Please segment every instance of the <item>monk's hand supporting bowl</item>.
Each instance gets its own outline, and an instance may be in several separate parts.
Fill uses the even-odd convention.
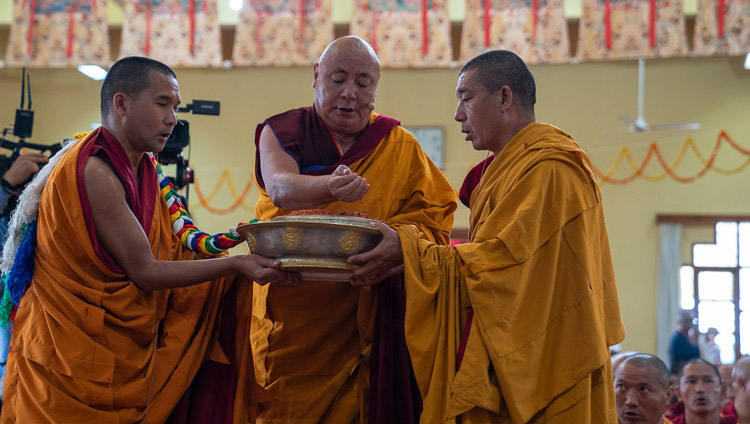
[[[260,285],[273,284],[277,286],[284,287],[297,285],[301,283],[302,279],[299,273],[284,271],[279,268],[281,264],[280,260],[266,258],[255,254],[250,254],[245,256],[239,257],[238,273],[251,279]]]
[[[363,264],[361,268],[354,270],[350,283],[355,286],[372,285],[376,284],[388,277],[399,274],[404,271],[403,256],[400,240],[396,231],[385,224],[380,222],[373,222],[371,225],[380,231],[383,235],[382,241],[374,248],[370,251],[355,255],[348,258],[348,262],[354,264]]]
[[[369,185],[365,179],[352,171],[344,165],[340,165],[331,175],[327,185],[332,196],[338,200],[346,202],[354,202],[362,199],[369,189]]]

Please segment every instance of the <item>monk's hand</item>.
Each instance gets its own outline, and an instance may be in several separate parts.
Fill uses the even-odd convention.
[[[354,270],[350,283],[354,286],[374,285],[389,277],[402,273],[404,269],[403,256],[400,240],[396,231],[385,224],[381,222],[374,222],[370,225],[377,229],[383,234],[383,238],[377,246],[369,251],[349,257],[347,261],[352,264],[363,264],[361,268]]]
[[[339,165],[332,174],[328,182],[328,187],[332,196],[338,200],[346,202],[354,202],[362,199],[369,189],[369,185],[365,179],[353,172],[346,165]]]
[[[295,286],[301,283],[302,279],[299,273],[284,271],[279,268],[281,264],[280,260],[266,258],[255,254],[251,254],[243,257],[240,263],[239,273],[246,276],[261,285],[272,284],[281,287]]]

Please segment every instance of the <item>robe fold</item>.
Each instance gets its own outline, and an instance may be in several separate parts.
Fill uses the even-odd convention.
[[[617,423],[609,348],[624,337],[600,194],[590,160],[569,135],[551,125],[532,123],[519,132],[486,167],[484,174],[470,194],[471,221],[470,242],[453,247],[440,246],[422,238],[419,229],[408,225],[398,228],[405,258],[406,339],[424,406],[421,422],[430,423],[474,423]],[[457,368],[457,353],[464,355]]]
[[[122,147],[105,129],[93,132],[70,148],[51,173],[40,199],[33,280],[17,309],[8,366],[1,423],[23,422],[34,423],[86,422],[99,424],[127,422],[161,423],[166,421],[191,384],[202,364],[229,364],[228,358],[236,358],[231,367],[235,385],[223,393],[230,397],[228,402],[217,396],[212,401],[234,413],[234,423],[247,423],[256,396],[249,345],[249,325],[241,325],[242,319],[248,320],[251,293],[249,284],[232,284],[233,277],[173,290],[144,291],[129,280],[98,246],[90,219],[90,206],[80,178],[87,158],[103,148],[111,167],[124,153]],[[160,260],[195,260],[195,254],[185,248],[173,231],[166,201],[160,196],[155,168],[145,154],[137,179],[128,165],[113,169],[123,184],[128,203],[146,232],[154,256]],[[230,337],[238,341],[225,351],[219,345],[222,311],[228,305],[239,325],[228,329]],[[233,296],[224,297],[231,287]]]
[[[306,282],[290,289],[255,285],[251,337],[257,382],[277,399],[261,406],[258,423],[343,423],[366,422],[370,413],[398,407],[402,397],[399,393],[387,403],[377,399],[379,411],[368,411],[371,362],[379,361],[373,348],[380,287],[355,288],[346,282]],[[363,201],[354,203],[336,202],[319,207],[328,209],[364,212],[395,227],[408,224],[417,226],[430,240],[444,244],[448,242],[456,203],[455,191],[436,166],[427,158],[415,138],[391,118],[373,113],[368,126],[359,137],[352,148],[342,155],[337,152],[334,139],[312,108],[301,108],[270,118],[256,129],[256,143],[263,126],[269,125],[285,151],[298,163],[303,174],[312,175],[330,174],[338,164],[345,164],[369,182],[370,188]],[[260,194],[255,217],[266,220],[290,212],[274,206],[262,184],[258,155],[255,172]],[[381,316],[381,326],[393,322],[394,345],[398,343],[398,333],[404,329],[399,322],[396,306],[389,319]],[[399,282],[387,282],[389,297],[402,294]],[[379,362],[376,378],[382,378],[388,364]],[[389,120],[393,121],[386,132],[383,126]],[[402,378],[408,383],[409,375],[398,375]],[[389,333],[381,328],[377,334]],[[380,347],[387,345],[381,338]],[[371,419],[386,422],[377,417]],[[408,370],[408,356],[405,365]]]

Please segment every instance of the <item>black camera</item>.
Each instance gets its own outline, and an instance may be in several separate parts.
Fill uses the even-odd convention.
[[[49,157],[53,156],[63,147],[61,143],[50,145],[45,145],[27,142],[24,140],[32,135],[34,113],[31,107],[32,103],[31,99],[30,78],[23,67],[22,75],[20,108],[16,110],[16,113],[12,131],[14,136],[17,137],[17,141],[10,140],[5,137],[10,129],[4,128],[0,137],[0,148],[11,151],[11,155],[6,155],[0,154],[0,177],[3,187],[9,191],[16,192],[24,187],[33,178],[33,174],[25,181],[17,186],[12,186],[1,177],[11,168],[12,165],[20,155],[23,149],[37,150],[41,153],[49,152]],[[4,210],[0,212],[0,216],[8,216],[15,207],[17,200],[17,196],[13,195],[8,201]],[[28,91],[28,101],[24,110],[25,96]],[[45,165],[39,164],[40,169]]]
[[[185,120],[178,120],[178,124],[174,128],[162,151],[158,155],[158,160],[163,164],[176,164],[176,177],[170,178],[176,190],[183,188],[194,181],[194,172],[189,166],[188,160],[183,157],[182,151],[190,145],[189,122]],[[191,112],[195,114],[219,116],[220,110],[220,102],[214,101],[192,100],[194,101],[183,108],[178,108],[178,112]]]

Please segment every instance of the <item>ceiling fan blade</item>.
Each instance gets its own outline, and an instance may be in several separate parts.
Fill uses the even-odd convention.
[[[635,123],[635,120],[629,117],[624,115],[620,115],[619,118],[622,121],[629,125],[631,125]]]
[[[653,125],[648,128],[651,130],[659,130],[663,131],[678,130],[697,130],[701,128],[701,124],[696,122],[692,123],[665,124]]]

